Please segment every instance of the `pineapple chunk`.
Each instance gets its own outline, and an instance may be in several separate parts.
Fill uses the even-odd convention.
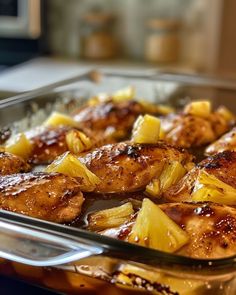
[[[81,153],[81,152],[89,150],[92,146],[92,143],[89,137],[86,136],[83,132],[76,130],[70,130],[66,135],[66,141],[68,148],[72,153],[77,154]]]
[[[135,122],[133,127],[132,136],[132,141],[135,143],[147,143],[152,144],[157,143],[159,139],[160,129],[160,120],[157,118],[153,116],[147,115],[143,115],[145,116],[139,116]]]
[[[106,93],[101,93],[95,96],[91,97],[88,101],[88,105],[90,106],[94,106],[100,103],[105,102],[111,100],[116,103],[116,102],[120,102],[130,100],[134,98],[136,93],[134,87],[130,86],[125,88],[117,91],[110,95]]]
[[[85,165],[80,162],[78,158],[73,155],[69,152],[66,152],[53,161],[45,170],[47,172],[57,172],[77,178],[81,179],[81,191],[88,192],[93,191],[96,187],[96,185],[100,183],[100,179],[88,169]]]
[[[221,106],[217,108],[216,112],[222,115],[226,121],[230,121],[235,119],[235,117],[233,113],[232,112],[231,113],[229,109],[224,106]]]
[[[162,127],[160,126],[159,138],[160,140],[164,140],[166,135]]]
[[[93,230],[94,231],[99,231],[120,226],[128,220],[134,212],[133,208],[132,203],[128,202],[118,207],[103,210],[93,213],[89,216],[89,229]]]
[[[71,118],[70,116],[57,112],[53,112],[43,124],[46,126],[58,126],[62,125],[67,126],[78,127],[78,123]]]
[[[186,174],[186,170],[182,165],[182,164],[177,161],[174,161],[174,162],[166,164],[159,177],[154,179],[146,186],[145,193],[152,197],[157,197],[162,195],[160,194],[167,190],[170,186],[175,184]]]
[[[112,98],[106,93],[101,93],[97,95],[90,98],[89,97],[88,104],[90,106],[94,106],[100,103],[108,101],[108,100]]]
[[[20,133],[8,140],[5,147],[5,151],[19,156],[27,160],[29,157],[32,151],[32,145],[30,141],[27,138],[24,133]]]
[[[192,102],[185,106],[184,111],[185,114],[187,114],[201,117],[205,118],[209,117],[209,116],[211,112],[211,103],[208,101],[194,101],[196,102]]]
[[[128,241],[134,243],[167,252],[175,252],[188,242],[189,238],[185,231],[184,231],[172,220],[161,210],[158,206],[148,199],[144,199],[136,220],[131,232],[128,238]]]
[[[159,112],[159,108],[158,105],[151,103],[145,100],[140,100],[139,102],[142,106],[145,114],[146,113],[157,113]]]
[[[166,115],[174,112],[174,109],[172,107],[160,104],[155,104],[142,99],[139,102],[142,106],[144,110],[144,112],[149,113],[159,113],[161,115]]]
[[[154,179],[146,186],[145,191],[146,194],[152,197],[156,197],[160,196],[160,183],[159,179]]]
[[[175,161],[171,163],[167,163],[162,172],[159,179],[160,179],[160,189],[162,192],[166,190],[172,185],[176,184],[186,173],[186,169],[182,166],[182,164],[177,161]]]
[[[117,91],[112,94],[112,100],[115,102],[120,102],[129,100],[134,99],[136,94],[135,89],[134,87],[130,86],[127,87],[123,89],[121,89]]]
[[[157,107],[158,107],[158,112],[163,115],[166,115],[174,112],[175,111],[174,108],[171,107],[166,105],[159,104]]]
[[[227,205],[232,205],[232,206],[236,205],[236,189],[218,179],[213,175],[208,174],[206,171],[202,170],[199,174],[194,190],[192,194],[192,200],[195,201],[209,201]]]

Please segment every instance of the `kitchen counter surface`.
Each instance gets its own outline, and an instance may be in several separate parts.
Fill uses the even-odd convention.
[[[11,93],[16,92],[22,92],[27,91],[53,83],[82,73],[92,69],[97,69],[101,68],[105,69],[126,70],[141,70],[145,71],[149,70],[183,72],[193,73],[194,71],[189,66],[181,65],[160,67],[151,65],[144,63],[136,63],[116,60],[118,61],[99,63],[83,62],[59,59],[60,58],[43,58],[34,59],[25,63],[3,71],[0,75],[0,92],[7,92]]]

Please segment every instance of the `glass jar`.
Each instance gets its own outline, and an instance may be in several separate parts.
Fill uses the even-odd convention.
[[[178,61],[180,44],[179,36],[180,22],[176,20],[168,19],[150,19],[147,23],[147,27],[148,31],[145,44],[145,59],[152,62],[159,62],[161,63],[174,62]]]
[[[111,14],[100,12],[92,12],[84,16],[82,23],[81,48],[81,53],[82,57],[90,59],[109,59],[117,56],[118,47],[118,43],[114,35],[114,27],[115,17]]]

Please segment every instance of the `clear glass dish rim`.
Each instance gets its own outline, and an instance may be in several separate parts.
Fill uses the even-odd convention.
[[[141,246],[94,233],[83,229],[71,226],[58,224],[35,219],[27,216],[28,221],[31,219],[33,224],[44,223],[51,231],[56,233],[60,228],[60,231],[70,235],[76,234],[88,241],[97,243],[99,245],[104,249],[104,254],[109,257],[121,259],[125,261],[133,261],[146,265],[159,268],[165,267],[175,269],[173,267],[191,269],[197,272],[222,271],[223,274],[236,269],[236,255],[223,258],[213,259],[199,259],[165,252]],[[225,79],[223,80],[213,77],[197,75],[190,75],[190,76],[165,73],[163,74],[153,71],[147,72],[147,75],[137,74],[127,74],[117,73],[113,71],[101,71],[102,75],[110,77],[118,77],[136,79],[158,81],[163,81],[182,82],[186,84],[193,84],[201,86],[208,86],[218,88],[229,89],[236,92],[236,80]],[[40,95],[54,93],[57,88],[62,86],[66,86],[79,81],[80,79],[85,80],[92,81],[90,78],[91,71],[87,72],[87,73],[44,87],[14,96],[0,101],[0,109],[34,100],[36,102]],[[0,209],[0,215],[6,213],[14,219],[18,214]],[[18,216],[16,219],[25,219],[22,214],[22,218]]]

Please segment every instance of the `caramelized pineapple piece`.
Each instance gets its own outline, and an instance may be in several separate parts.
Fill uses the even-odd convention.
[[[151,103],[145,100],[141,100],[139,102],[142,106],[145,114],[146,113],[158,113],[159,111],[158,105]]]
[[[92,97],[88,100],[88,104],[89,106],[93,106],[103,102],[110,101],[112,101],[116,103],[129,100],[134,99],[136,94],[135,89],[134,87],[130,86],[127,87],[119,90],[110,95],[106,93],[101,93],[97,95]]]
[[[160,183],[159,179],[154,179],[146,186],[145,191],[146,194],[152,197],[156,197],[160,196]]]
[[[172,107],[164,105],[158,104],[158,105],[147,101],[145,100],[140,100],[139,102],[142,106],[144,110],[144,113],[158,113],[162,115],[166,115],[174,112],[174,109]]]
[[[88,150],[92,147],[92,143],[89,137],[86,136],[83,132],[76,130],[70,130],[66,135],[66,141],[68,148],[72,153],[77,154]]]
[[[146,187],[145,192],[149,195],[153,197],[156,197],[161,196],[162,193],[167,190],[170,186],[175,184],[185,175],[187,171],[186,170],[182,165],[182,164],[177,161],[174,161],[174,162],[166,164],[160,175],[157,179],[153,179]]]
[[[136,94],[135,89],[134,87],[130,86],[127,87],[123,89],[121,89],[117,91],[112,94],[112,101],[116,102],[120,102],[129,100],[134,99]]]
[[[162,127],[160,126],[159,138],[160,140],[164,140],[166,136],[166,135]]]
[[[208,174],[206,171],[202,170],[199,173],[198,179],[195,185],[195,187],[192,194],[192,200],[201,202],[208,201],[219,203],[221,204],[235,206],[236,204],[236,189],[229,185],[218,179],[213,175]]]
[[[29,157],[32,151],[32,146],[31,142],[27,139],[24,133],[20,133],[15,136],[9,139],[6,144],[5,149],[5,151],[19,156],[27,160]]]
[[[135,143],[147,143],[153,144],[157,143],[159,139],[160,129],[160,120],[157,118],[153,116],[149,115],[144,115],[146,116],[139,116],[135,122],[134,125],[132,133],[132,141]]]
[[[158,206],[148,199],[144,199],[136,220],[128,239],[129,242],[134,243],[167,252],[175,252],[188,242],[189,238],[185,231],[184,231],[172,220],[161,210]]]
[[[209,116],[211,112],[211,103],[208,101],[194,101],[196,102],[192,102],[185,106],[184,111],[185,114],[187,114],[191,115],[205,118],[209,117]]]
[[[78,123],[71,118],[70,116],[57,112],[53,112],[43,124],[46,126],[58,126],[62,125],[67,126],[78,127]]]
[[[89,223],[89,229],[93,230],[94,231],[99,231],[120,226],[128,220],[129,220],[131,216],[134,212],[133,208],[132,203],[129,202],[114,208],[102,210],[94,213],[90,214],[88,219]]]
[[[66,152],[53,161],[46,169],[45,171],[48,172],[58,172],[72,177],[79,178],[81,181],[81,191],[88,192],[93,191],[100,182],[99,178],[89,170],[88,169],[85,165],[80,162],[78,158],[73,155],[70,152]]]
[[[216,112],[222,115],[226,121],[231,121],[235,119],[235,117],[233,113],[227,108],[225,106],[221,106],[217,108]]]
[[[100,103],[105,102],[111,99],[111,95],[110,97],[107,93],[101,93],[88,99],[88,103],[87,101],[88,106],[94,106]]]
[[[186,173],[187,172],[180,162],[176,161],[174,161],[174,162],[166,164],[160,176],[160,189],[162,192],[166,190],[172,185],[176,184]]]

